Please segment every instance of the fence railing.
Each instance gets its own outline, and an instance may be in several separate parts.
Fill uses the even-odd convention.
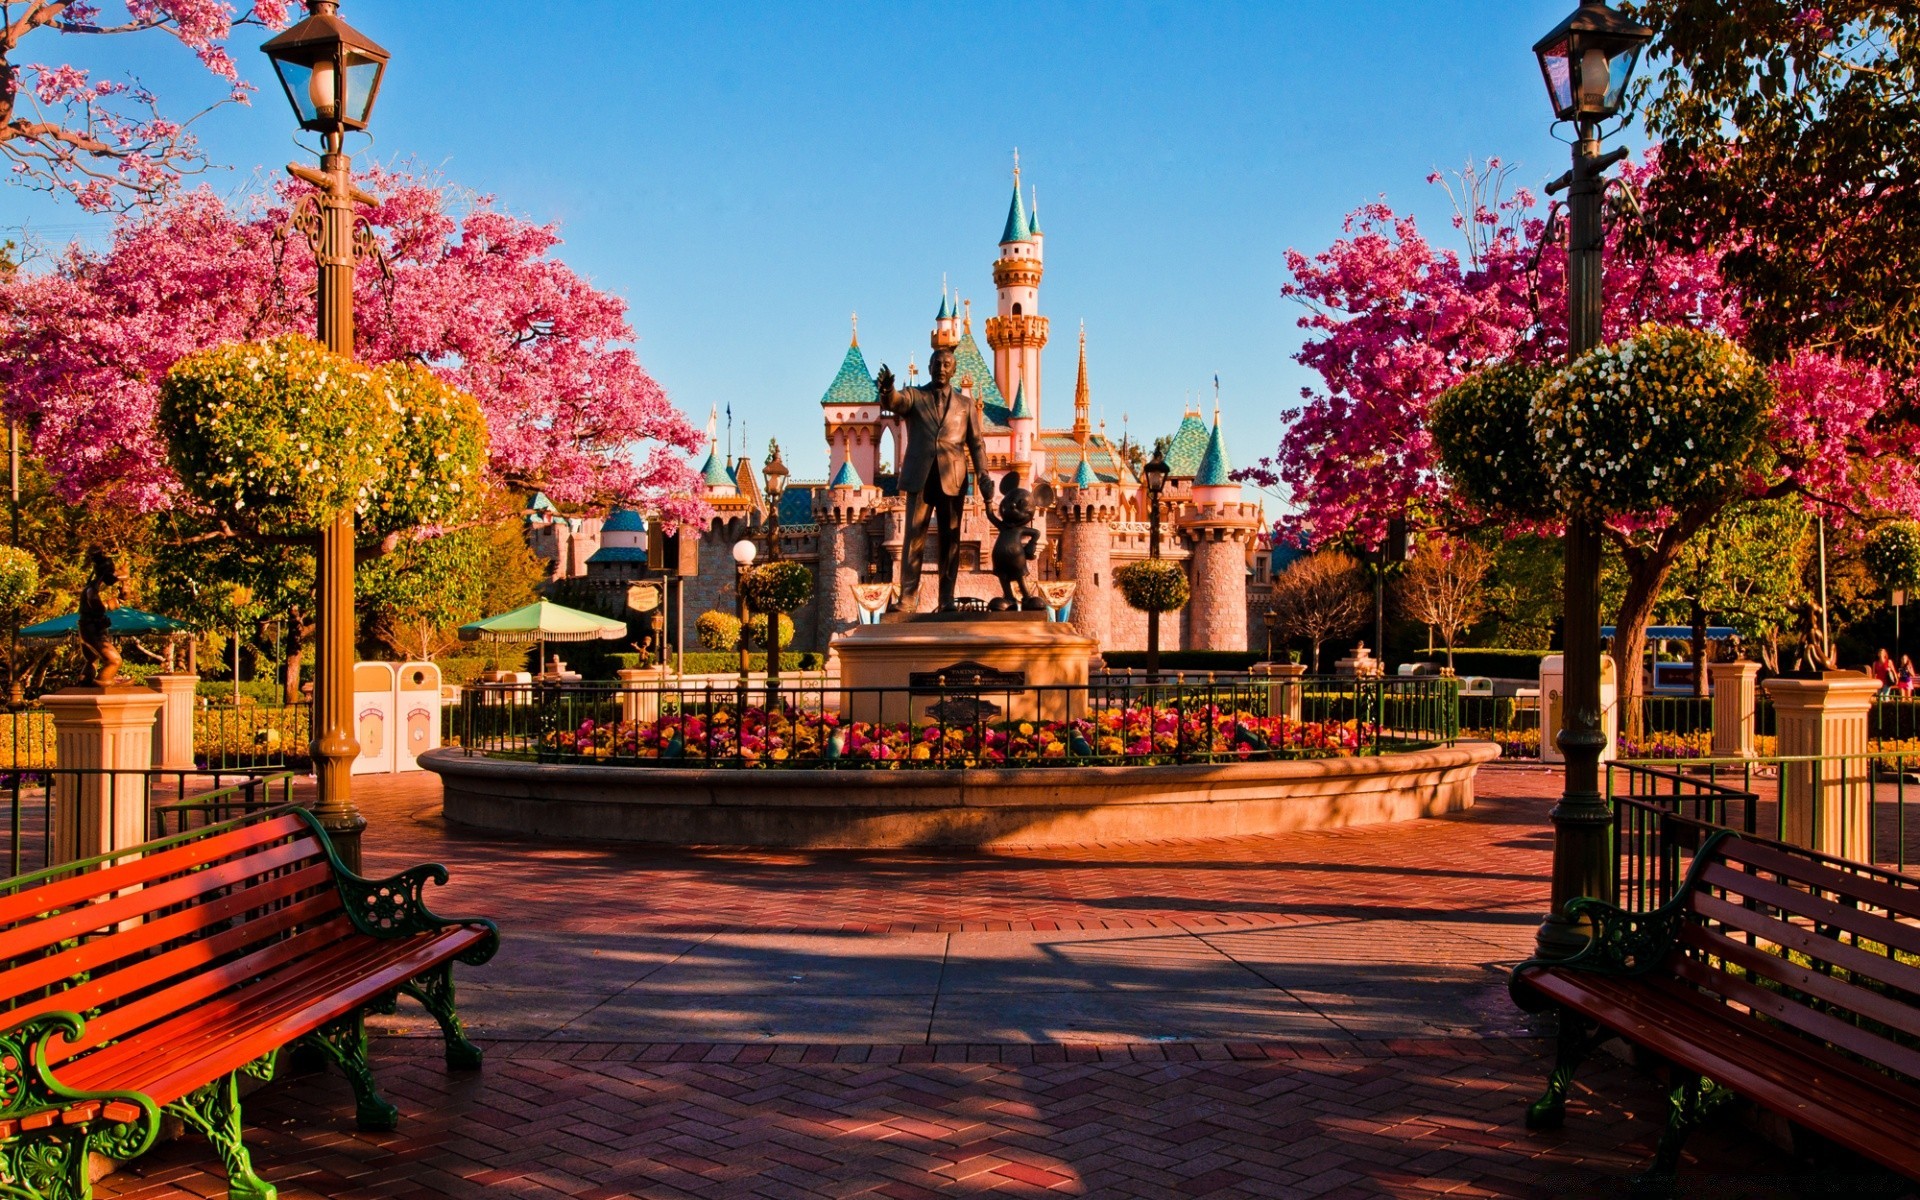
[[[307,760],[311,714],[310,703],[274,706],[245,704],[198,707],[194,710],[194,753],[198,766],[217,771],[255,770]],[[55,730],[51,711],[30,704],[8,709],[0,718],[0,771],[58,767]]]
[[[1898,751],[1873,751],[1859,755],[1700,759],[1609,763],[1608,790],[1614,813],[1619,903],[1638,911],[1657,907],[1672,895],[1704,833],[1725,828],[1775,843],[1819,848],[1834,861],[1862,871],[1902,874],[1920,859],[1920,754]]]
[[[463,691],[457,739],[467,753],[519,757],[542,762],[827,769],[890,767],[970,767],[1193,763],[1380,753],[1449,743],[1459,735],[1454,681],[1441,679],[1229,679],[1163,674],[1161,682],[1108,678],[1087,686],[1031,686],[986,676],[959,678],[931,673],[908,688],[846,688],[818,678],[791,685],[755,679],[728,686],[710,681],[694,689],[654,680],[617,684],[480,685]]]
[[[295,774],[237,771],[210,772],[146,771],[51,767],[0,773],[0,802],[6,805],[3,854],[10,876],[41,868],[57,858],[56,839],[63,832],[55,811],[65,795],[89,794],[87,811],[73,819],[90,841],[111,830],[138,840],[179,832],[290,801]]]

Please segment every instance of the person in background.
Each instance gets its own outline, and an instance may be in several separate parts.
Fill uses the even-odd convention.
[[[1898,679],[1898,672],[1887,650],[1882,648],[1868,671],[1880,684],[1882,692],[1890,691],[1896,686]]]
[[[1898,671],[1898,687],[1904,698],[1912,696],[1916,684],[1916,674],[1911,655],[1904,654],[1900,657]]]

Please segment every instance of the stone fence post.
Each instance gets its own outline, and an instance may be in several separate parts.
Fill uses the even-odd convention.
[[[1712,686],[1711,721],[1711,755],[1716,758],[1751,758],[1755,756],[1756,681],[1760,666],[1752,662],[1715,662],[1708,667]]]
[[[166,673],[153,677],[163,700],[155,730],[153,766],[168,771],[192,771],[195,767],[195,746],[194,711],[198,675]]]
[[[43,697],[41,703],[51,713],[55,727],[57,760],[62,771],[56,771],[49,866],[106,854],[148,840],[148,769],[153,765],[155,718],[165,701],[161,694],[144,686],[69,688]],[[66,773],[75,767],[84,773]]]
[[[1307,669],[1303,663],[1254,663],[1249,672],[1256,677],[1264,676],[1268,681],[1268,717],[1280,716],[1295,724],[1301,722],[1303,685],[1301,681]]]
[[[1857,674],[1832,673],[1821,679],[1771,679],[1763,685],[1775,706],[1780,757],[1818,757],[1822,762],[1782,763],[1779,790],[1784,841],[1855,861],[1869,861],[1872,830],[1872,765],[1868,755],[1867,723],[1880,686],[1877,680]]]

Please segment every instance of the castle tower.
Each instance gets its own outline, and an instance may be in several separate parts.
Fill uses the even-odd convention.
[[[856,314],[849,348],[838,371],[823,395],[821,402],[830,457],[829,476],[834,477],[844,465],[851,463],[862,480],[871,481],[878,475],[879,443],[890,419],[880,410],[877,387],[859,346]]]
[[[1217,408],[1212,431],[1191,488],[1191,503],[1181,512],[1177,528],[1190,545],[1191,598],[1188,614],[1188,650],[1245,651],[1248,635],[1246,585],[1251,549],[1263,522],[1258,505],[1241,502],[1241,488],[1233,479]]]
[[[850,463],[843,463],[825,489],[815,493],[814,519],[819,530],[817,572],[819,579],[815,608],[817,623],[817,647],[829,647],[833,636],[857,626],[860,613],[851,586],[863,580],[870,553],[870,537],[866,523],[879,496],[878,489],[867,486]]]
[[[1113,523],[1122,515],[1119,488],[1100,479],[1083,456],[1073,483],[1062,490],[1056,509],[1062,521],[1061,561],[1062,575],[1077,581],[1070,620],[1076,631],[1095,639],[1105,646],[1113,643],[1110,621],[1113,591],[1112,572]]]
[[[1034,479],[1034,446],[1037,430],[1037,422],[1023,383],[1017,386],[1014,401],[1009,414],[1008,423],[1011,432],[1009,456],[1010,464],[1025,482]]]
[[[1074,398],[1074,417],[1071,433],[1076,442],[1084,447],[1089,442],[1091,434],[1090,421],[1090,393],[1087,372],[1086,347],[1086,331],[1082,320],[1079,333],[1079,353],[1077,377]]]
[[[957,346],[961,339],[960,304],[956,298],[950,299],[946,283],[943,278],[941,302],[930,337],[930,345],[936,349],[944,348],[951,349]]]
[[[1016,152],[1013,193],[1007,220],[1000,242],[1000,256],[992,268],[998,296],[997,314],[987,320],[987,336],[997,385],[1002,395],[1013,395],[1023,385],[1037,424],[1042,416],[1041,353],[1048,340],[1048,319],[1039,315],[1038,288],[1043,272],[1043,239],[1029,217],[1020,190],[1018,160]]]

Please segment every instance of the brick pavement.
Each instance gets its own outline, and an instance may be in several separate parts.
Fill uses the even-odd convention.
[[[1546,1045],[1499,997],[1500,966],[1523,953],[1545,894],[1546,802],[1559,780],[1539,767],[1498,767],[1483,774],[1483,804],[1458,818],[1264,838],[973,855],[679,852],[509,843],[445,827],[430,777],[362,784],[370,871],[439,858],[455,876],[437,908],[497,914],[506,939],[499,961],[462,977],[490,1061],[479,1076],[449,1076],[416,1021],[388,1022],[375,1048],[376,1071],[405,1121],[394,1135],[353,1132],[349,1092],[332,1074],[282,1079],[248,1101],[249,1137],[259,1168],[287,1197],[912,1197],[1052,1193],[1095,1196],[1614,1196],[1650,1153],[1665,1103],[1657,1084],[1612,1061],[1583,1072],[1564,1132],[1528,1134],[1518,1118],[1543,1077]],[[1697,1136],[1688,1166],[1688,1195],[1789,1196],[1786,1160],[1736,1129]],[[166,1145],[101,1185],[101,1196],[169,1200],[222,1193],[207,1147],[191,1139]],[[974,1007],[977,1030],[1025,1004],[1011,1037],[942,1037],[938,1006]],[[935,1020],[893,1037],[900,1005],[917,1003],[930,987]],[[1274,1037],[1206,1036],[1207,1028],[1252,1028],[1280,1020]],[[773,1027],[811,1009],[828,1037]]]

